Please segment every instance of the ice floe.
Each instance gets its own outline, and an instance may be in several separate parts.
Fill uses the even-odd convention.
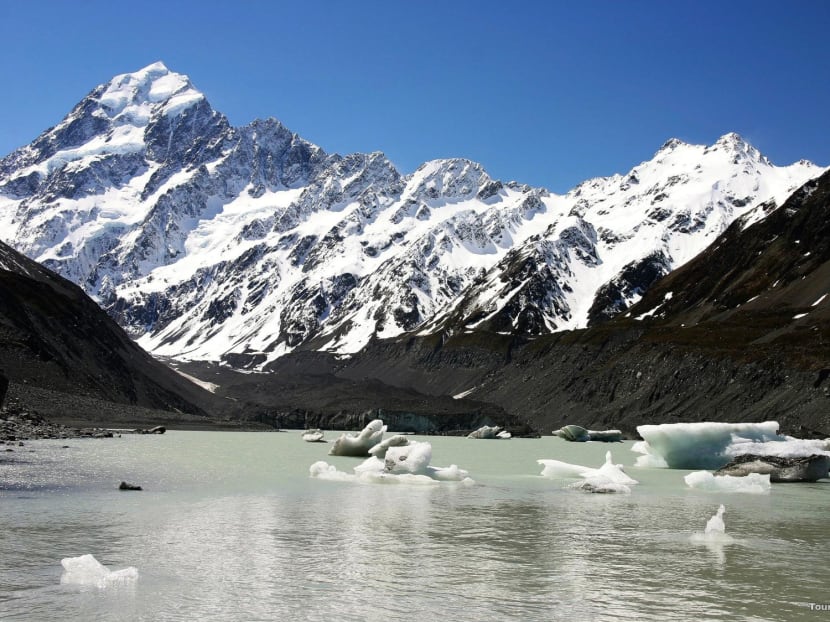
[[[111,570],[97,561],[93,555],[86,554],[78,557],[65,558],[60,561],[64,571],[61,577],[61,584],[72,584],[90,586],[102,588],[134,582],[138,577],[138,571],[134,566],[115,571]]]
[[[685,475],[684,480],[690,488],[712,492],[762,494],[769,493],[771,487],[769,474],[751,473],[745,476],[715,475],[708,471],[695,471]]]
[[[715,469],[723,466],[736,456],[745,454],[770,455],[785,457],[799,457],[825,453],[830,447],[829,441],[797,439],[778,434],[779,424],[773,420],[761,423],[731,423],[709,422],[644,425],[637,427],[637,431],[644,440],[634,444],[631,450],[643,454],[637,459],[636,466],[688,469]]]
[[[387,428],[380,419],[372,420],[358,435],[344,433],[339,438],[335,440],[329,452],[330,455],[345,456],[353,456],[364,457],[369,455],[369,450],[379,443],[380,443]]]
[[[536,462],[543,465],[542,476],[547,478],[564,480],[573,479],[582,480],[571,484],[569,487],[590,492],[603,492],[607,493],[618,492],[627,493],[631,491],[629,487],[639,482],[625,473],[622,465],[614,464],[612,458],[611,452],[607,451],[605,463],[601,467],[595,468],[573,464],[551,459],[540,459]]]
[[[335,481],[358,481],[376,483],[434,484],[442,482],[460,482],[466,484],[474,484],[467,471],[455,465],[447,467],[435,467],[430,464],[432,457],[432,447],[430,443],[414,441],[405,445],[387,446],[383,460],[374,455],[355,467],[352,474],[339,470],[334,466],[322,461],[316,462],[309,467],[310,477]]]

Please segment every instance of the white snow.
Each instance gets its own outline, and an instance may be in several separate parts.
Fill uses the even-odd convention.
[[[827,294],[824,294],[814,302],[811,306],[813,306],[814,307],[819,305],[827,296]]]
[[[751,473],[745,476],[715,475],[708,471],[695,471],[685,475],[684,480],[689,487],[710,492],[761,494],[769,493],[771,487],[769,474]]]
[[[644,455],[637,458],[636,466],[688,469],[714,469],[725,465],[733,457],[744,454],[758,454],[785,457],[801,457],[828,451],[828,441],[798,439],[778,434],[779,426],[775,420],[761,423],[733,423],[709,422],[645,425],[637,427],[637,431],[644,440],[634,444],[631,450]]]
[[[101,564],[90,553],[77,557],[64,558],[60,561],[64,571],[61,577],[61,584],[74,584],[102,588],[135,582],[138,577],[138,571],[134,566],[114,571]]]
[[[212,393],[214,393],[219,387],[219,385],[211,382],[201,380],[197,378],[185,373],[180,370],[173,368],[177,373],[191,382]]]

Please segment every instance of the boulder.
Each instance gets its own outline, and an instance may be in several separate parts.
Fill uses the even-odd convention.
[[[818,454],[803,457],[791,458],[750,454],[738,455],[726,465],[715,472],[716,475],[746,476],[751,473],[769,474],[771,482],[813,482],[819,479],[827,478],[830,470],[830,456]]]

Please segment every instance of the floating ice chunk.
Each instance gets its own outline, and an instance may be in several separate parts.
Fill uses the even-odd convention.
[[[568,487],[595,492],[630,492],[629,485],[634,485],[639,482],[627,475],[622,466],[613,463],[611,452],[606,452],[606,462],[599,468],[594,468],[562,462],[557,460],[541,459],[536,462],[543,465],[542,476],[554,479],[582,479]]]
[[[576,442],[598,441],[603,442],[622,442],[622,432],[616,429],[599,431],[593,430],[589,430],[578,425],[570,424],[552,432],[554,435],[569,441]]]
[[[349,456],[368,456],[371,448],[380,443],[387,428],[380,419],[372,420],[358,435],[353,435],[344,433],[339,438],[335,440],[333,445],[329,452],[330,455]]]
[[[597,469],[592,468],[551,459],[538,459],[537,463],[543,465],[542,476],[554,479],[572,479],[587,478],[597,471]]]
[[[631,488],[625,484],[614,482],[603,475],[595,475],[586,478],[578,482],[572,483],[567,487],[593,493],[624,493],[626,494],[631,492]]]
[[[386,453],[384,462],[386,471],[393,474],[411,473],[414,474],[425,474],[432,457],[432,448],[430,443],[424,442],[416,442],[402,446],[389,447]]]
[[[503,431],[498,432],[496,436],[500,439],[508,439],[512,438],[512,434],[505,430],[501,430]]]
[[[434,467],[430,465],[432,448],[430,443],[422,442],[411,442],[403,446],[389,447],[383,460],[373,455],[354,468],[354,474],[338,471],[334,466],[322,461],[312,464],[309,470],[311,477],[335,481],[348,481],[380,483],[435,484],[442,482],[459,482],[465,484],[474,484],[467,471],[453,465],[446,467]]]
[[[324,442],[324,432],[319,429],[310,429],[303,432],[302,436],[302,440],[308,442]]]
[[[716,514],[711,517],[707,522],[705,529],[703,533],[697,532],[691,535],[691,541],[696,543],[719,544],[728,544],[734,542],[734,539],[725,532],[725,524],[723,520],[723,516],[725,512],[725,507],[721,504]]]
[[[755,443],[787,440],[778,434],[778,423],[773,421],[762,423],[729,423],[711,422],[646,425],[638,426],[637,431],[644,440],[635,444],[631,450],[645,455],[637,460],[637,466],[658,466],[662,462],[670,468],[693,469],[716,469],[728,462],[727,448],[738,440]]]
[[[498,426],[487,426],[485,425],[467,435],[467,438],[476,439],[493,439],[500,438],[499,433],[501,432],[502,428]]]
[[[403,435],[393,435],[377,444],[369,450],[369,454],[378,458],[383,459],[385,458],[387,451],[390,447],[394,447],[407,445],[409,443],[409,439]]]
[[[691,488],[712,492],[746,493],[753,494],[764,494],[769,492],[771,487],[769,474],[751,473],[745,476],[731,476],[727,475],[715,476],[710,471],[696,471],[684,476],[685,483]]]
[[[87,554],[77,557],[64,558],[60,561],[64,571],[61,577],[61,583],[93,586],[100,588],[133,582],[138,579],[138,570],[134,567],[128,567],[117,571],[113,571],[98,562],[93,555]]]

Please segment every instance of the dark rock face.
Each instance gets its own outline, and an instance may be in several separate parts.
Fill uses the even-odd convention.
[[[211,396],[145,353],[93,302],[76,286],[0,243],[0,367],[6,370],[10,381],[62,392],[92,396],[109,401],[195,414],[205,414],[202,404],[206,406],[214,400]]]
[[[770,482],[813,482],[827,477],[830,470],[830,456],[824,455],[814,455],[798,458],[784,458],[773,456],[765,456],[749,454],[737,456],[726,465],[717,471],[715,475],[745,476],[751,473],[770,474]]]
[[[627,264],[617,276],[598,290],[593,303],[588,313],[589,321],[589,326],[610,319],[628,308],[632,300],[639,300],[642,296],[656,281],[670,272],[671,268],[671,263],[668,257],[662,251],[653,253],[639,260]]]

